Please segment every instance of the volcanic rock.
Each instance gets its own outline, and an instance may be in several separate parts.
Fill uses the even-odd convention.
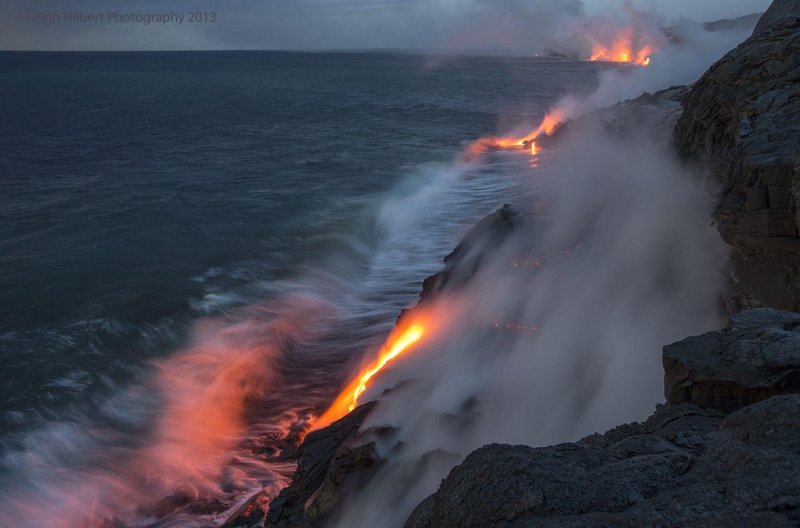
[[[800,314],[767,309],[756,309],[735,315],[726,329],[686,339],[663,348],[663,362],[665,373],[665,394],[667,401],[674,404],[689,403],[726,412],[730,412],[775,395],[790,392],[800,392]]]
[[[528,228],[531,223],[530,217],[510,204],[504,205],[478,222],[475,226],[471,228],[452,252],[444,258],[445,268],[424,280],[420,298],[420,305],[428,302],[444,292],[457,290],[467,284],[470,280],[504,243],[514,234]]]
[[[358,433],[362,423],[375,406],[375,402],[369,402],[358,407],[346,416],[327,427],[308,434],[297,451],[297,467],[290,486],[283,489],[277,497],[272,500],[266,520],[269,526],[286,527],[315,527],[324,523],[334,506],[351,488],[365,478],[380,460],[374,450],[374,442],[370,442],[366,434]],[[225,524],[223,528],[247,528],[263,524],[264,513],[257,503],[260,499],[258,495],[250,499],[240,512]]]
[[[719,189],[719,200],[714,215],[721,236],[732,247],[730,277],[724,295],[730,313],[754,307],[768,307],[796,311],[800,310],[800,214],[797,207],[800,192],[800,0],[779,1],[774,3],[761,20],[754,35],[715,64],[696,84],[683,100],[684,112],[674,130],[673,139],[683,157],[697,162],[708,171],[711,185]]]
[[[536,449],[527,446],[489,445],[474,452],[450,473],[436,493],[421,503],[406,522],[405,528],[454,528],[659,527],[798,526],[800,513],[800,394],[777,396],[738,411],[723,420],[722,414],[685,404],[661,406],[653,416],[634,433],[604,448],[586,441]]]
[[[308,434],[298,450],[298,466],[290,486],[286,488],[271,502],[267,519],[269,525],[279,527],[310,527],[322,525],[340,497],[349,488],[348,484],[363,477],[362,470],[368,470],[379,462],[373,443],[368,442],[359,432],[362,423],[374,407],[376,402],[370,402],[360,406],[341,419],[327,427]]]
[[[777,26],[782,24],[789,19],[800,16],[800,0],[775,0],[761,18],[757,24],[754,31],[754,35],[771,31],[773,26]]]
[[[740,31],[745,30],[750,31],[753,27],[754,29],[761,18],[762,18],[764,13],[754,13],[731,19],[725,19],[704,23],[703,28],[707,31],[711,32],[722,31]]]
[[[624,139],[634,138],[638,140],[645,139],[660,147],[671,148],[670,139],[674,127],[682,113],[681,101],[690,89],[685,86],[676,86],[653,93],[645,93],[633,99],[621,102],[610,107],[594,110],[574,120],[559,124],[551,134],[541,136],[535,141],[542,147],[555,147],[571,130],[582,127],[589,123],[599,123],[604,134]]]
[[[566,527],[797,526],[800,519],[800,394],[800,314],[761,309],[738,314],[724,330],[690,338],[664,348],[666,404],[657,406],[656,412],[643,423],[626,424],[577,442],[548,447],[489,445],[474,452],[452,470],[436,492],[417,507],[408,520],[405,528],[496,527]]]
[[[483,528],[513,526],[610,526],[617,517],[611,514],[619,513],[665,490],[690,468],[697,456],[707,446],[723,419],[719,413],[685,405],[676,407],[662,407],[646,424],[630,424],[621,430],[617,428],[603,435],[594,435],[579,442],[541,448],[492,444],[475,451],[444,480],[439,490],[414,511],[406,524],[406,528]]]

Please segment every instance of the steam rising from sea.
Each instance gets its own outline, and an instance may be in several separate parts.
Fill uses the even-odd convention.
[[[142,381],[102,404],[107,426],[76,413],[20,439],[23,449],[5,453],[0,513],[1,526],[206,526],[220,523],[253,493],[264,490],[272,497],[286,484],[294,469],[293,463],[276,457],[287,435],[291,443],[311,415],[319,414],[334,396],[363,352],[376,346],[392,326],[399,311],[415,301],[422,278],[438,270],[440,258],[450,250],[462,232],[496,203],[521,192],[520,175],[494,167],[481,168],[433,164],[418,167],[390,192],[363,206],[361,230],[341,234],[339,246],[324,260],[300,270],[294,280],[270,284],[271,300],[230,310],[228,315],[203,318],[195,324],[188,346],[165,359],[155,361]],[[222,301],[218,294],[207,301],[216,304]]]
[[[334,526],[353,528],[401,527],[415,506],[433,492],[452,467],[474,449],[493,442],[540,446],[575,440],[622,423],[645,418],[663,398],[663,373],[660,358],[663,345],[718,327],[722,319],[719,299],[726,249],[710,222],[711,202],[703,183],[683,168],[663,142],[653,142],[646,117],[623,137],[613,135],[597,116],[590,115],[572,126],[556,150],[537,160],[527,179],[532,200],[515,204],[534,213],[533,232],[512,238],[462,292],[439,299],[430,311],[440,313],[446,329],[397,362],[374,383],[361,400],[378,399],[380,404],[362,427],[390,427],[394,432],[378,446],[387,461],[367,488],[351,499]],[[693,28],[683,28],[683,47],[671,46],[653,60],[651,68],[604,73],[597,91],[585,98],[568,97],[556,104],[557,113],[572,119],[635,94],[691,81],[746,34],[736,32],[713,36]]]
[[[724,257],[723,245],[708,221],[710,208],[702,184],[683,172],[676,162],[650,144],[608,138],[601,127],[588,126],[576,132],[529,177],[538,197],[526,204],[537,211],[533,237],[513,238],[463,292],[439,301],[431,310],[459,314],[456,322],[448,321],[445,334],[420,346],[379,379],[361,401],[378,397],[381,403],[363,426],[394,426],[396,434],[380,446],[390,461],[355,501],[336,526],[367,528],[401,526],[416,504],[433,492],[452,466],[473,449],[494,442],[540,446],[569,441],[629,421],[645,418],[662,398],[661,347],[686,336],[710,330],[720,324],[718,295]]]
[[[718,324],[717,294],[724,252],[708,220],[710,207],[700,183],[689,178],[661,147],[644,142],[619,141],[590,124],[572,133],[556,152],[547,152],[531,168],[527,152],[493,153],[473,164],[432,164],[419,168],[389,194],[364,207],[365,229],[341,235],[341,246],[325,260],[298,272],[296,279],[269,285],[273,293],[268,300],[198,321],[189,344],[171,357],[153,363],[143,380],[103,405],[112,427],[71,415],[23,438],[20,449],[5,454],[0,498],[0,526],[205,526],[221,522],[253,493],[265,489],[273,494],[289,480],[294,465],[275,456],[279,440],[300,430],[326,407],[357,364],[361,353],[377,348],[400,309],[413,303],[423,278],[438,270],[440,260],[474,221],[506,201],[535,213],[533,238],[513,240],[459,296],[442,300],[436,307],[457,317],[434,341],[425,342],[411,355],[377,378],[362,400],[380,397],[382,403],[367,425],[393,425],[397,436],[382,447],[390,458],[367,491],[354,498],[340,520],[339,527],[400,526],[417,503],[472,449],[491,441],[537,445],[575,439],[626,420],[641,418],[661,399],[660,346]],[[668,85],[655,58],[652,70],[604,74],[599,92],[578,102],[575,116],[639,90]],[[543,265],[512,267],[523,247]],[[697,73],[719,55],[718,50],[694,56]],[[494,328],[493,321],[513,321],[525,330],[505,331]]]

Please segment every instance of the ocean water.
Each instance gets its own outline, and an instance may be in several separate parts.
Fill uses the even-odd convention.
[[[414,303],[421,284],[474,221],[506,202],[521,201],[529,160],[524,156],[493,155],[466,165],[455,160],[467,141],[524,123],[536,123],[562,94],[591,92],[601,64],[482,57],[442,58],[390,53],[0,53],[0,404],[0,526],[215,526],[260,488],[276,493],[294,466],[274,455],[282,437],[291,436],[330,402],[365,353],[379,346],[401,309]]]

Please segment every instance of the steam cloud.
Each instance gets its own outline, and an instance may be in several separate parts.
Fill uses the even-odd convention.
[[[361,401],[378,398],[380,403],[363,428],[391,426],[396,433],[378,446],[388,460],[366,490],[352,499],[335,526],[354,528],[400,527],[416,505],[433,491],[454,465],[473,449],[492,442],[544,445],[573,440],[623,422],[644,418],[662,398],[661,346],[690,335],[710,330],[721,323],[719,297],[725,249],[709,221],[711,204],[702,183],[685,172],[665,147],[650,140],[613,137],[591,114],[572,127],[568,135],[531,176],[531,201],[515,204],[536,212],[532,234],[513,238],[461,294],[437,302],[445,329],[379,377]],[[642,92],[693,81],[722,53],[746,37],[745,32],[709,33],[688,23],[675,29],[682,44],[667,46],[649,68],[609,70],[602,75],[598,89],[587,98],[565,98],[557,108],[571,118]],[[644,130],[631,137],[653,137]]]
[[[689,178],[673,160],[647,143],[631,145],[608,137],[590,126],[576,133],[535,177],[540,204],[535,239],[514,239],[461,296],[441,300],[440,311],[461,314],[436,341],[426,343],[379,380],[366,396],[377,396],[392,386],[364,427],[390,425],[398,429],[395,437],[382,446],[390,461],[337,525],[352,527],[400,527],[414,506],[434,490],[450,468],[466,453],[490,442],[544,445],[576,439],[624,421],[645,417],[662,397],[661,346],[719,325],[718,296],[724,250],[708,220],[710,207],[700,183]],[[513,259],[532,243],[535,248],[520,268],[512,268]],[[517,328],[501,328],[509,321]],[[401,441],[404,449],[393,451]]]
[[[723,247],[708,222],[710,206],[699,183],[690,179],[667,153],[647,142],[620,142],[587,121],[531,177],[531,201],[516,204],[536,211],[534,238],[513,239],[465,292],[432,308],[448,312],[444,329],[375,382],[362,402],[393,386],[366,426],[389,424],[398,430],[395,438],[381,446],[389,461],[366,492],[354,498],[338,525],[347,528],[397,526],[466,453],[490,441],[542,445],[572,439],[648,414],[661,398],[660,348],[671,341],[718,325],[717,302]],[[200,328],[195,346],[156,366],[154,386],[164,397],[163,418],[154,425],[153,444],[138,449],[124,445],[117,449],[129,475],[104,470],[89,477],[80,473],[52,475],[52,461],[64,453],[27,454],[18,464],[29,471],[24,490],[2,497],[18,506],[0,518],[17,525],[26,522],[76,524],[90,518],[103,520],[138,517],[142,503],[157,508],[160,500],[174,497],[175,488],[189,482],[188,499],[228,494],[219,488],[221,468],[229,464],[230,452],[246,435],[248,407],[281,381],[272,372],[287,335],[299,340],[308,330],[298,329],[311,313],[326,314],[332,308],[323,302],[305,298],[291,302],[304,313],[281,309],[272,328],[262,328],[263,316],[240,323],[236,328]],[[667,45],[647,69],[613,69],[602,74],[598,90],[587,98],[567,97],[556,107],[570,118],[647,91],[692,81],[715,59],[746,36],[743,32],[709,34],[688,23],[678,27],[682,45]],[[531,51],[553,27],[568,28],[574,23],[601,24],[601,19],[583,20],[580,1],[564,2],[510,2],[499,27],[514,31],[465,37],[470,31],[453,32],[447,45],[456,51],[487,42],[497,47],[521,42],[507,40],[529,29],[523,48]],[[544,263],[509,273],[514,258],[524,252]],[[241,490],[259,487],[241,474],[230,476],[228,486]],[[289,427],[286,409],[275,409],[275,430]],[[61,429],[54,434],[79,435],[73,445],[103,442]],[[507,331],[494,328],[493,322],[514,322],[519,328]],[[279,482],[278,466],[260,470]],[[478,4],[473,14],[475,22],[487,4]],[[391,208],[385,223],[396,223]],[[651,31],[653,23],[645,20],[643,32]],[[405,449],[393,450],[402,441]]]

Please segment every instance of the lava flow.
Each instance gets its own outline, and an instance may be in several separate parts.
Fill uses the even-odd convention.
[[[636,32],[633,27],[627,27],[617,32],[612,38],[610,43],[592,39],[591,53],[588,60],[624,63],[645,67],[650,64],[652,54],[658,51],[657,38],[646,38]]]
[[[537,138],[543,135],[551,135],[559,124],[567,118],[559,109],[554,109],[547,113],[538,127],[526,135],[518,136],[486,136],[474,141],[467,147],[462,155],[462,160],[469,161],[489,150],[494,149],[523,149],[529,151],[532,156],[539,155],[539,148],[536,142]]]
[[[426,323],[419,317],[413,317],[414,321],[401,325],[393,331],[381,348],[377,359],[362,370],[341,393],[330,407],[316,422],[314,426],[315,429],[327,426],[345,415],[357,407],[359,398],[366,390],[372,378],[387,366],[392,361],[406,352],[426,334]]]

